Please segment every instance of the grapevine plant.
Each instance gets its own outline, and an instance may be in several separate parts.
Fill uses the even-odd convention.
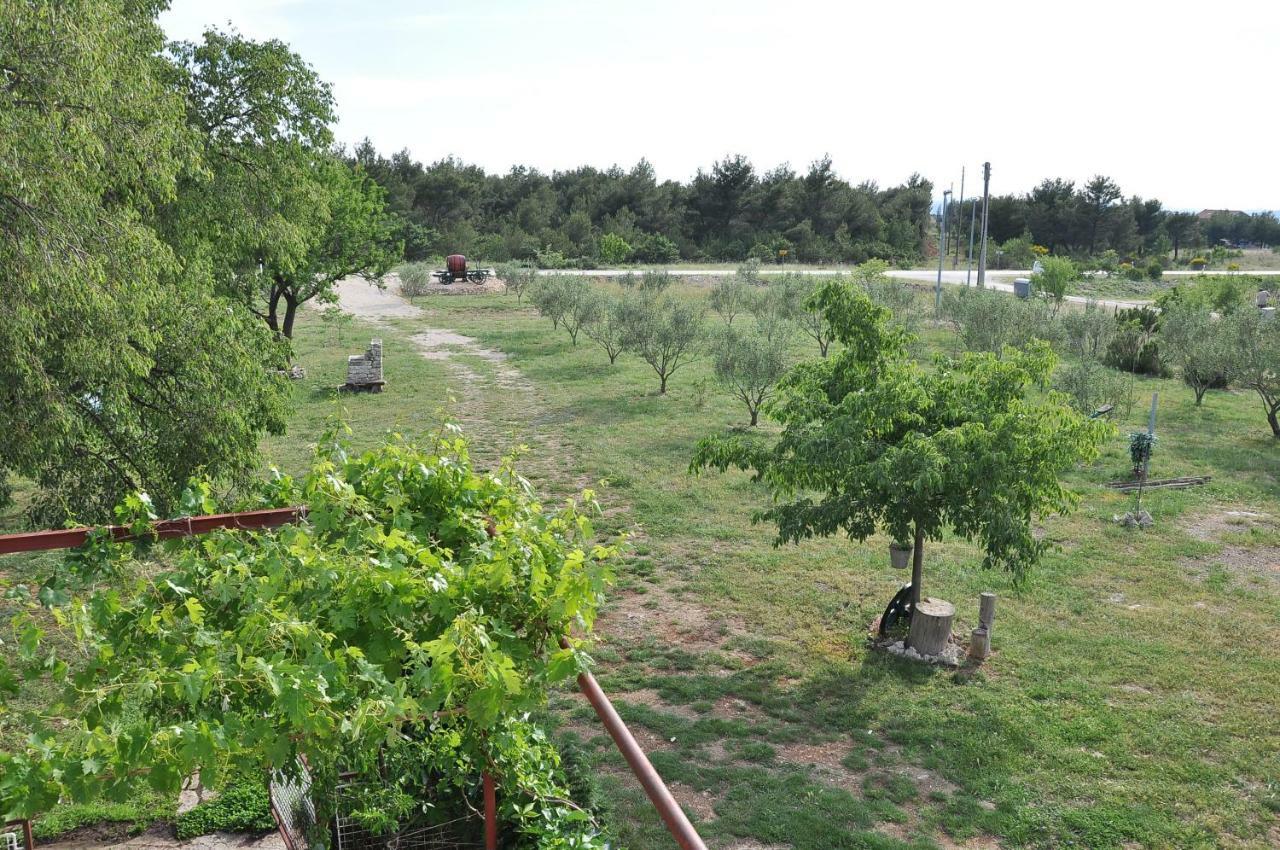
[[[331,787],[340,769],[388,777],[357,802],[355,815],[374,828],[389,828],[405,817],[446,819],[453,810],[478,809],[481,771],[495,775],[506,833],[522,847],[603,847],[588,816],[567,800],[557,755],[528,714],[545,703],[548,687],[583,670],[590,660],[572,633],[590,630],[617,547],[593,544],[587,509],[572,500],[557,510],[545,510],[508,458],[492,473],[473,469],[462,433],[448,425],[421,446],[398,438],[364,454],[351,453],[340,430],[327,435],[308,474],[299,479],[275,473],[249,507],[307,505],[307,521],[266,532],[227,530],[166,543],[113,544],[96,535],[33,594],[18,586],[6,590],[23,607],[11,626],[12,651],[0,661],[0,808],[6,818],[33,816],[61,800],[122,799],[140,782],[173,794],[196,771],[211,786],[224,771],[293,774],[304,756],[318,788]],[[15,698],[25,677],[58,686],[56,699],[20,711]],[[120,512],[142,532],[154,518],[146,496],[134,496]],[[190,514],[216,511],[208,483],[189,489],[185,504]],[[316,794],[322,809],[332,795]]]

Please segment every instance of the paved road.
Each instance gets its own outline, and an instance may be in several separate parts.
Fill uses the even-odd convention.
[[[1018,277],[1030,277],[1032,270],[988,270],[986,287],[995,291],[1013,293],[1012,281]],[[1135,299],[1090,298],[1085,296],[1068,295],[1065,300],[1071,303],[1084,304],[1092,301],[1106,307],[1124,309],[1151,303],[1149,299]],[[891,269],[886,273],[892,278],[917,282],[937,283],[938,269]],[[540,275],[563,274],[596,277],[619,277],[639,272],[635,269],[591,269],[587,270],[541,270]],[[797,270],[775,267],[761,267],[760,274],[767,275],[794,273],[809,275],[826,275],[850,272],[850,267],[837,267]],[[693,269],[677,268],[666,270],[672,275],[686,277],[721,277],[735,274],[733,269]],[[976,287],[976,271],[971,275],[965,270],[944,270],[942,274],[943,284],[964,286],[968,278],[968,285]],[[1228,274],[1250,276],[1280,276],[1280,269],[1231,272],[1208,272],[1212,274]],[[1186,270],[1174,270],[1163,273],[1170,277],[1189,277],[1205,273]]]

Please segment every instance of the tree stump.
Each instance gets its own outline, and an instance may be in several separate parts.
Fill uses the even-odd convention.
[[[970,644],[968,653],[970,658],[980,661],[986,659],[990,654],[990,635],[988,629],[980,627],[972,630]]]
[[[930,597],[916,604],[912,618],[908,639],[908,647],[915,649],[917,653],[927,656],[936,656],[940,654],[949,641],[955,608],[950,602]]]

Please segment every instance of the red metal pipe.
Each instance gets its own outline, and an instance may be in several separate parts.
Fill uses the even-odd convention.
[[[260,529],[280,526],[296,522],[307,515],[306,506],[292,507],[200,516],[160,521],[153,524],[149,533],[159,539],[169,539],[207,533],[218,528]],[[93,526],[32,532],[0,535],[0,554],[74,548],[84,544],[90,533],[96,530]],[[129,541],[135,537],[128,526],[104,526],[115,542]]]
[[[683,850],[706,850],[706,846],[633,736],[589,670],[578,675],[578,685],[595,710],[672,835]],[[561,645],[567,648],[567,641],[562,638]]]
[[[23,833],[25,845],[25,850],[34,850],[35,846],[32,828],[32,822],[28,819],[4,822],[4,827],[21,826]]]
[[[492,775],[486,771],[483,775],[485,818],[485,842],[486,850],[497,850],[498,844],[496,802],[496,792],[495,785]]]

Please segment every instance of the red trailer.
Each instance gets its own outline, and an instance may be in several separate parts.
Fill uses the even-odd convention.
[[[466,256],[459,254],[451,254],[446,259],[446,269],[433,272],[433,276],[441,283],[447,284],[462,280],[474,283],[483,283],[493,272],[489,269],[473,269],[468,272]]]

